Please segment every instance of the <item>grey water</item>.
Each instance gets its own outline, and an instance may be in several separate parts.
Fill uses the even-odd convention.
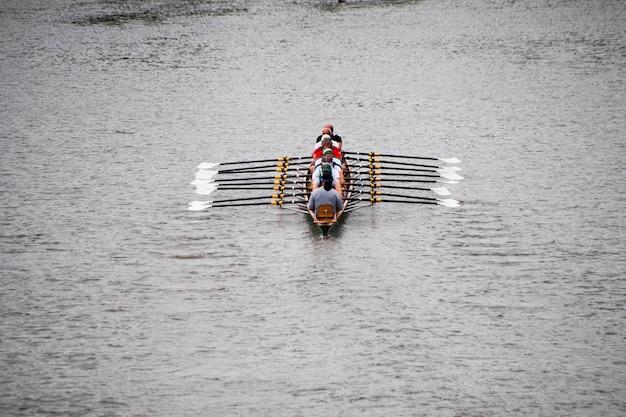
[[[15,416],[618,416],[626,415],[626,179],[626,8],[622,0],[333,1],[329,0],[200,1],[4,0],[0,8],[0,415]],[[460,158],[464,181],[448,187],[462,207],[379,204],[349,213],[325,240],[304,215],[268,205],[190,212],[186,203],[199,199],[189,184],[200,162],[220,162],[307,155],[323,125],[330,122],[344,138],[344,150]]]

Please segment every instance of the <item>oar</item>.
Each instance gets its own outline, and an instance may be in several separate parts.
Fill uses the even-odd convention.
[[[458,176],[457,170],[458,171],[462,169],[455,167],[431,168],[413,168],[399,167],[387,166],[373,165],[371,164],[367,166],[363,165],[356,168],[363,168],[373,170],[394,170],[398,171],[421,172],[428,172],[432,173],[436,172],[441,174],[444,173],[447,175]]]
[[[283,162],[287,162],[303,160],[309,160],[313,157],[310,156],[292,157],[284,156],[286,157],[282,157],[271,159],[263,159],[259,160],[239,161],[229,162],[215,163],[203,162],[196,167],[199,169],[212,169],[218,166],[223,165],[231,165],[244,164],[261,163],[274,162],[278,163]]]
[[[421,200],[433,201],[437,201],[440,199],[429,197],[424,197],[408,195],[396,194],[391,193],[387,193],[380,191],[369,191],[367,194],[369,194],[373,196],[379,196],[392,197],[403,198]],[[366,193],[365,191],[364,194],[366,194]]]
[[[278,206],[282,206],[288,204],[302,204],[301,202],[293,201],[273,200],[269,202],[246,202],[229,204],[215,204],[210,201],[203,202],[199,201],[193,202],[188,205],[188,210],[193,211],[201,211],[213,207],[229,207],[248,206],[271,205]]]
[[[395,203],[418,204],[435,204],[453,208],[459,207],[460,203],[456,200],[452,199],[436,199],[435,201],[429,200],[388,200],[380,198],[376,198],[372,197],[368,198],[352,198],[352,197],[348,199],[354,201],[363,201],[372,203],[372,204],[385,202],[388,203]]]
[[[289,165],[283,165],[285,166],[278,165],[274,165],[269,167],[263,167],[261,166],[257,167],[243,168],[220,170],[216,172],[219,174],[243,174],[265,172],[285,172],[289,169]]]
[[[196,201],[189,203],[189,207],[194,206],[202,205],[227,203],[245,201],[257,200],[266,199],[271,199],[269,198],[277,199],[282,198],[281,195],[276,194],[269,196],[265,195],[263,196],[247,197],[227,199],[208,201]]]
[[[262,187],[237,187],[223,186],[217,183],[208,184],[203,186],[198,186],[195,192],[196,194],[208,196],[218,190],[253,190],[257,191],[261,190],[270,191],[272,190],[277,191],[284,191],[285,189],[300,190],[304,188],[302,185],[296,186],[286,186],[284,182],[277,181],[273,184],[268,184]]]
[[[385,154],[374,152],[352,152],[344,151],[345,154],[352,155],[360,155],[372,157],[378,157],[401,158],[411,159],[432,160],[436,160],[441,161],[452,164],[460,163],[461,161],[455,157],[451,158],[424,157],[419,156],[401,155]]]
[[[195,179],[206,180],[210,179],[221,173],[238,174],[247,173],[251,173],[254,171],[240,171],[239,169],[218,171],[214,170],[208,170],[200,169],[195,175]],[[309,172],[307,167],[295,165],[295,167],[287,165],[283,166],[278,165],[275,169],[264,169],[261,171],[255,171],[258,172],[272,172],[272,171],[284,174],[288,173],[292,173],[294,170],[296,174],[301,174],[307,175]],[[238,177],[233,180],[241,180],[241,177]],[[232,181],[231,178],[227,180]],[[223,181],[225,179],[220,179]]]
[[[294,169],[295,166],[297,170],[301,167],[308,167],[309,162],[297,162],[295,163],[281,163],[269,165],[261,165],[249,167],[242,167],[223,169],[219,169],[217,172],[220,174],[228,173],[235,174],[249,173],[260,172],[269,172],[273,170],[280,172],[285,172],[289,169]]]
[[[379,196],[399,198],[403,198],[411,200],[419,200],[435,202],[439,204],[446,205],[450,207],[455,206],[453,205],[459,206],[459,201],[452,199],[441,199],[429,197],[424,197],[398,194],[388,193],[377,191],[370,191],[369,194],[373,196]],[[390,201],[389,199],[384,201]]]
[[[275,179],[273,178],[260,178],[255,181],[250,181],[243,178],[238,180],[242,182],[231,181],[217,180],[212,179],[206,180],[202,180],[196,179],[189,184],[194,185],[199,187],[209,185],[215,185],[219,184],[223,182],[229,186],[234,186],[232,187],[241,186],[254,186],[268,184],[272,184]]]
[[[411,187],[396,185],[389,185],[385,183],[384,185],[379,182],[372,182],[368,185],[372,188],[387,188],[407,190],[426,191],[432,191],[441,196],[447,196],[452,194],[446,187],[435,187],[431,188],[421,187]]]
[[[278,191],[279,187],[273,187],[270,185],[266,185],[262,187],[220,187],[217,183],[213,185],[211,184],[197,187],[195,193],[199,195],[203,195],[207,196],[218,190],[256,190],[254,191],[263,190],[268,191],[273,189]]]
[[[288,165],[283,166],[277,165],[279,166],[273,166],[270,168],[266,167],[262,167],[248,170],[240,169],[216,170],[199,170],[195,175],[195,179],[209,179],[219,174],[232,174],[232,175],[253,173],[272,172],[276,172],[283,173],[288,171],[289,167]]]
[[[244,186],[268,184],[276,184],[280,181],[289,182],[293,182],[293,181],[305,183],[309,180],[306,175],[300,176],[294,176],[287,174],[283,174],[270,177],[240,178],[231,178],[209,179],[197,179],[189,183],[199,187],[214,184],[228,183],[229,186]],[[297,178],[297,180],[291,180],[291,178]]]
[[[370,158],[350,158],[351,161],[366,162],[370,164],[379,163],[383,163],[397,165],[409,166],[429,168],[435,168],[433,169],[441,168],[445,168],[444,166],[425,164],[420,164],[412,162],[400,161],[387,160],[383,160],[376,158],[368,157]],[[461,168],[455,167],[447,167],[455,170],[461,170]],[[393,167],[397,170],[398,168]]]
[[[191,204],[188,206],[188,210],[193,211],[201,211],[213,207],[227,207],[248,206],[252,206],[272,204],[276,205],[276,201],[266,202],[254,202],[240,203],[215,205],[210,200],[206,202],[193,202],[196,203],[203,203],[201,204]]]
[[[415,174],[399,172],[393,172],[371,171],[367,172],[370,176],[377,175],[391,175],[405,177],[412,177],[435,178],[442,177],[451,180],[460,180],[464,179],[454,171],[441,170],[437,170],[438,175],[433,175],[422,173],[415,173]]]
[[[248,186],[242,185],[232,186],[232,184],[224,185],[217,183],[212,183],[197,187],[196,194],[203,194],[202,190],[230,190],[228,191],[237,190],[277,190],[281,188],[297,188],[295,187],[286,187],[283,185],[278,185],[282,183],[279,181],[272,184],[260,184],[257,186]]]
[[[423,183],[432,183],[453,184],[457,184],[459,181],[437,179],[433,180],[419,179],[411,179],[389,178],[385,177],[384,179],[379,177],[373,177],[369,180],[379,182],[383,181],[384,183],[395,182],[400,182]]]
[[[219,181],[224,182],[251,181],[265,181],[265,180],[269,181],[278,178],[286,177],[289,175],[286,173],[281,173],[283,174],[270,176],[244,178],[240,177],[226,178],[219,178]],[[217,171],[200,171],[195,176],[196,180],[210,180],[217,175]]]
[[[265,196],[244,197],[227,199],[207,201],[194,201],[189,203],[189,209],[196,208],[200,206],[206,207],[220,205],[226,203],[235,203],[245,201],[272,199],[282,201],[286,197],[301,197],[304,193],[282,193],[280,194],[274,194],[270,196],[264,195]]]
[[[281,190],[286,188],[297,189],[302,189],[307,187],[309,182],[306,180],[289,180],[289,176],[279,176],[275,179],[268,179],[261,182],[257,182],[253,183],[247,182],[238,183],[234,182],[227,182],[223,184],[212,180],[196,180],[192,182],[196,187],[196,194],[205,195],[209,195],[218,189],[223,190]],[[290,187],[286,187],[289,183]]]
[[[423,172],[439,172],[440,170],[452,172],[461,171],[462,169],[458,167],[446,167],[424,165],[414,164],[407,164],[414,168],[410,168],[405,166],[383,166],[375,164],[369,163],[367,166],[362,164],[356,165],[356,168],[383,169],[396,170],[400,171]],[[393,165],[393,162],[390,163]]]

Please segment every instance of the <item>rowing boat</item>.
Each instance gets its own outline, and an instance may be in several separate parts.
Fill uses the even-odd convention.
[[[450,195],[450,190],[438,184],[455,184],[464,178],[459,175],[458,159],[385,154],[373,152],[352,152],[342,151],[343,169],[346,187],[343,191],[343,209],[340,214],[342,218],[348,212],[381,203],[425,204],[458,207],[460,202],[450,198],[438,198]],[[198,170],[191,184],[195,186],[195,194],[207,196],[217,192],[226,191],[231,194],[228,198],[209,201],[192,201],[187,208],[192,211],[203,211],[211,208],[245,206],[271,205],[300,213],[309,213],[307,205],[311,191],[309,166],[312,160],[312,156],[290,157],[285,156],[280,158],[216,163],[203,162],[197,166]],[[322,212],[315,223],[326,237],[338,221],[329,209],[326,215]],[[415,161],[420,159],[437,163]],[[438,197],[427,196],[434,192]]]

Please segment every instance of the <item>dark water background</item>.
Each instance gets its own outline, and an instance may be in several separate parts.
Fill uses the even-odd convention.
[[[626,179],[626,9],[622,0],[418,1],[160,1],[12,1],[0,3],[0,411],[3,415],[262,416],[621,416],[626,415]],[[187,202],[198,198],[190,185],[197,163],[306,155],[322,126],[330,121],[344,138],[346,149],[461,158],[465,180],[451,189],[461,208],[382,204],[349,214],[330,239],[323,240],[304,216],[267,206],[193,213],[186,210]]]

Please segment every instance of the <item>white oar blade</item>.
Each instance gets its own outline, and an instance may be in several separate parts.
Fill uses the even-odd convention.
[[[197,179],[189,183],[192,185],[198,186],[212,184],[216,184],[214,179],[213,181],[212,179],[208,180]]]
[[[190,206],[189,205],[188,210],[193,211],[201,211],[211,207],[211,205],[206,205],[202,206]]]
[[[452,208],[455,208],[460,206],[460,202],[456,200],[452,199],[438,199],[437,202],[437,204]]]
[[[208,185],[206,186],[198,186],[196,189],[195,193],[199,195],[203,195],[207,196],[211,194],[218,189],[216,188],[218,187]]]
[[[454,184],[458,184],[459,182],[460,181],[444,180],[436,180],[436,182],[444,184],[452,185]]]
[[[188,210],[193,211],[201,211],[207,208],[213,207],[212,206],[212,201],[192,201],[194,202],[190,202],[188,206]]]
[[[450,180],[462,180],[463,178],[462,176],[458,175],[455,171],[449,170],[446,168],[442,169],[438,169],[436,170],[443,178]]]
[[[461,163],[461,160],[460,160],[455,157],[451,157],[453,158],[439,158],[439,160],[440,160],[447,163],[452,164]]]
[[[199,170],[195,175],[196,180],[197,179],[206,180],[210,179],[215,176],[218,172],[218,171],[203,170]]]
[[[445,187],[434,187],[436,188],[431,188],[432,191],[441,196],[446,196],[451,195],[451,192]]]
[[[203,170],[210,170],[220,165],[219,163],[213,163],[203,162],[197,166],[198,169]]]

